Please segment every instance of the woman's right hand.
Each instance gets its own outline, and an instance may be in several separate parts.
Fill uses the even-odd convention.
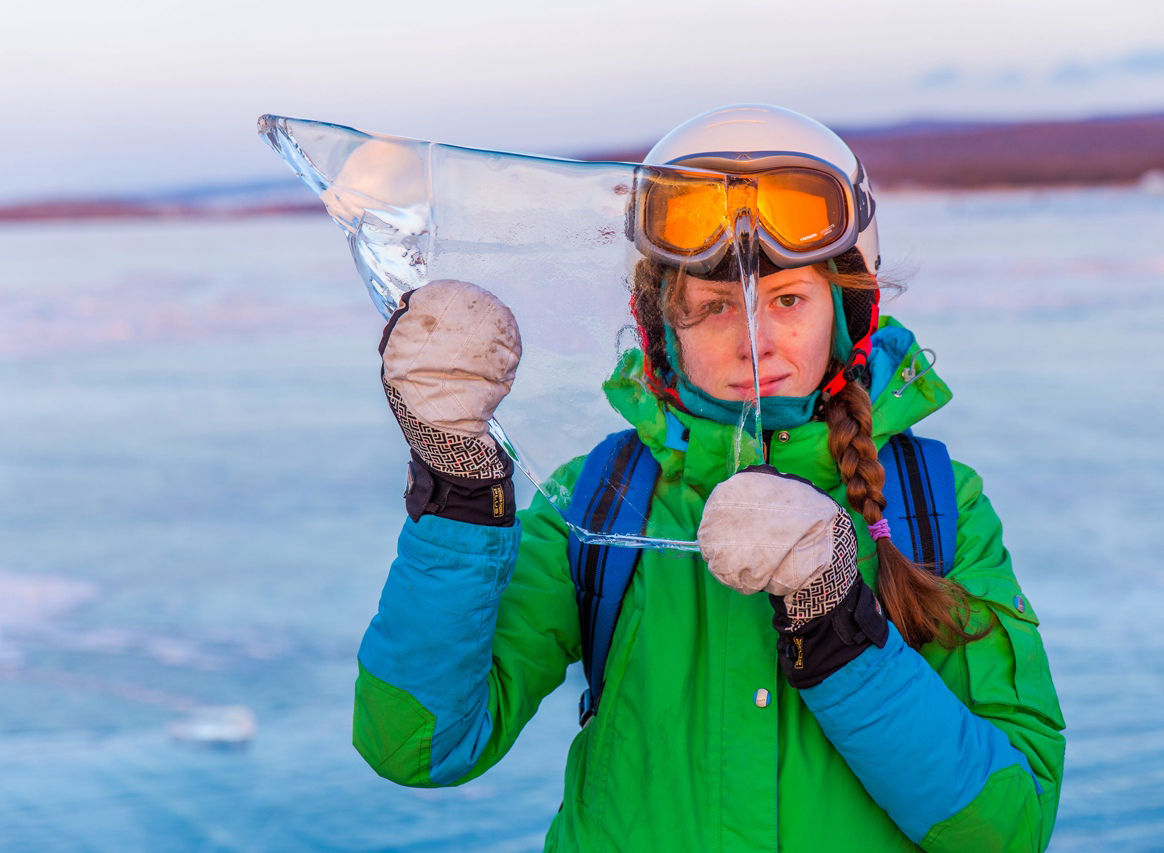
[[[405,294],[385,328],[380,345],[383,385],[390,405],[414,454],[410,474],[409,498],[420,484],[421,506],[413,506],[419,499],[410,501],[409,512],[414,518],[427,511],[443,515],[442,486],[447,498],[448,488],[473,491],[496,481],[507,480],[512,471],[512,462],[488,434],[488,421],[511,387],[521,355],[520,335],[513,313],[494,295],[471,283],[439,279]],[[434,497],[439,505],[435,510],[427,506]],[[499,518],[492,510],[487,515]],[[480,521],[474,517],[461,520]]]

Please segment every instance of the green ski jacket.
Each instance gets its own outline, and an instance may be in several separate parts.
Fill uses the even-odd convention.
[[[1049,842],[1059,798],[1064,753],[1063,722],[1032,607],[1014,576],[998,519],[971,468],[954,463],[959,519],[953,578],[973,596],[972,628],[991,626],[984,639],[950,649],[933,642],[918,651],[899,647],[900,661],[916,663],[932,681],[906,713],[869,711],[858,694],[809,697],[788,686],[777,664],[777,639],[766,595],[745,596],[717,583],[697,553],[644,551],[625,599],[608,657],[601,705],[569,747],[562,807],[548,830],[547,851],[739,851],[1042,850]],[[539,495],[513,528],[484,528],[430,516],[406,523],[380,605],[359,652],[353,743],[377,773],[404,785],[461,785],[502,759],[544,697],[563,682],[567,666],[581,658],[577,603],[567,561],[567,529],[557,510]],[[640,353],[631,352],[604,388],[612,405],[630,422],[661,465],[646,532],[662,538],[693,539],[710,489],[735,471],[732,429],[678,412],[690,435],[686,452],[666,448],[665,406],[644,388]],[[917,347],[892,353],[893,373],[873,402],[874,438],[878,447],[950,400],[949,388],[931,371],[907,383],[902,374]],[[814,422],[772,435],[768,461],[782,471],[808,478],[848,509],[838,469],[827,451],[825,424]],[[1018,757],[993,761],[984,782],[950,782],[987,729]],[[861,744],[879,744],[900,737],[901,791],[863,771],[897,749],[860,757]],[[929,717],[953,719],[944,702],[965,717],[935,744],[908,745]],[[875,588],[878,562],[861,516],[854,515],[861,575]],[[841,671],[864,665],[854,684],[877,681],[871,649]],[[824,717],[842,722],[844,755],[825,734]],[[582,466],[577,458],[554,478],[570,489]],[[849,707],[866,707],[854,720]]]

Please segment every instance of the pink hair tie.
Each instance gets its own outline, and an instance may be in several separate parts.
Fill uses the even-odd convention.
[[[888,519],[883,518],[868,526],[868,531],[874,541],[883,538],[890,538],[890,529]]]

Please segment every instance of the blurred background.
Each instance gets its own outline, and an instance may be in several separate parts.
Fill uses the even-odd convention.
[[[379,780],[349,746],[354,655],[394,553],[406,451],[382,399],[375,351],[380,325],[338,231],[315,199],[253,132],[265,111],[475,147],[592,158],[635,159],[671,126],[704,109],[731,102],[768,101],[809,113],[839,130],[864,159],[878,192],[883,258],[911,287],[885,308],[914,329],[957,398],[923,427],[980,471],[1004,522],[1020,579],[1038,611],[1068,727],[1067,773],[1053,850],[1158,849],[1164,828],[1164,635],[1157,626],[1164,588],[1157,551],[1162,373],[1156,351],[1164,310],[1164,40],[1156,5],[1141,1],[938,4],[901,0],[784,4],[463,2],[90,3],[59,0],[9,10],[0,40],[0,154],[8,166],[0,186],[0,850],[536,850],[559,802],[566,745],[576,728],[577,673],[547,701],[511,755],[484,778],[455,791],[410,791]]]

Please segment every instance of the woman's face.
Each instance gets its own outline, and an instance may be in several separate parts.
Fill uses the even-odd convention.
[[[803,397],[819,387],[829,362],[835,312],[829,283],[815,268],[807,267],[774,272],[759,279],[756,320],[759,390],[760,397],[784,396]],[[717,282],[686,276],[685,317],[695,321],[690,325],[681,318],[674,331],[678,339],[682,368],[689,381],[715,398],[734,401],[755,400],[752,357],[742,288],[738,282]]]

